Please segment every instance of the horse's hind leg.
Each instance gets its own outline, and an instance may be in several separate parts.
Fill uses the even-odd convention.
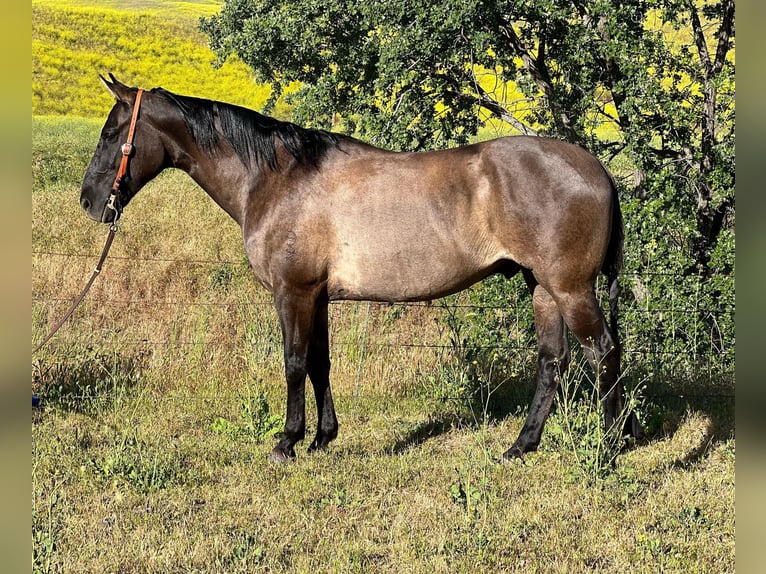
[[[528,286],[532,292],[536,331],[538,340],[537,380],[537,388],[529,409],[527,417],[520,433],[513,445],[503,455],[504,459],[520,458],[524,453],[536,450],[539,444],[544,426],[548,416],[558,387],[560,375],[567,367],[570,356],[564,320],[554,300],[546,290],[538,284],[530,272],[525,271],[524,276]]]
[[[610,429],[623,411],[625,401],[623,384],[619,379],[620,369],[620,357],[617,344],[605,321],[604,316],[595,296],[594,290],[590,287],[573,292],[562,294],[557,297],[558,302],[568,326],[579,340],[591,365],[594,370],[599,387],[599,396],[603,405],[605,428]],[[629,434],[640,436],[641,430],[635,415],[631,412],[626,420],[625,429]]]
[[[329,351],[328,320],[328,305],[326,301],[319,303],[314,320],[313,333],[308,352],[308,374],[313,386],[316,400],[318,421],[316,437],[310,446],[308,451],[324,450],[332,440],[336,438],[338,431],[338,424],[333,402],[329,379],[330,364]]]

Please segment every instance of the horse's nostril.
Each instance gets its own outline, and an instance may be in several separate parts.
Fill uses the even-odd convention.
[[[80,201],[82,207],[85,211],[89,211],[91,206],[91,201],[84,197],[82,197]]]

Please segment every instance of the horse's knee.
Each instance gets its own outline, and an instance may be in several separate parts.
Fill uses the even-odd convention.
[[[285,375],[288,385],[295,384],[303,384],[308,371],[306,359],[295,355],[285,356]]]

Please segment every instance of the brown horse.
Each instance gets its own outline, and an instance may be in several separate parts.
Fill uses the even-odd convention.
[[[617,274],[621,265],[622,221],[613,180],[598,160],[577,146],[539,137],[509,137],[443,151],[404,154],[382,150],[352,138],[319,130],[306,129],[228,104],[176,95],[160,88],[145,92],[124,85],[113,77],[101,80],[116,99],[82,184],[81,205],[93,220],[109,223],[117,219],[131,198],[166,167],[185,170],[241,227],[246,252],[257,279],[273,294],[283,334],[287,400],[285,431],[270,456],[280,462],[295,457],[294,445],[305,437],[305,383],[307,374],[314,388],[318,417],[317,433],[308,450],[325,449],[337,435],[338,427],[329,381],[328,302],[333,300],[426,301],[460,291],[495,272],[510,276],[521,271],[531,291],[539,346],[537,388],[522,430],[504,458],[515,458],[537,448],[562,373],[569,361],[566,326],[576,335],[597,371],[607,427],[613,425],[624,406],[623,389],[618,377],[620,356],[616,327]],[[593,290],[599,272],[605,272],[610,280],[611,329],[607,325]],[[128,171],[111,186],[122,160],[121,143],[135,141],[123,150]],[[631,412],[624,431],[639,436],[642,430]],[[143,94],[140,111],[136,105],[137,93]],[[135,140],[127,139],[133,123]]]

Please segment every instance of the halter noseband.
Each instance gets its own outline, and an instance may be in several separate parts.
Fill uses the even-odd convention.
[[[118,171],[112,186],[112,190],[105,207],[115,212],[115,216],[111,225],[115,226],[121,215],[121,208],[119,199],[119,189],[123,178],[127,172],[129,159],[135,148],[133,144],[135,129],[143,93],[144,89],[138,89],[135,102],[126,143],[123,144],[121,148],[122,157]]]

